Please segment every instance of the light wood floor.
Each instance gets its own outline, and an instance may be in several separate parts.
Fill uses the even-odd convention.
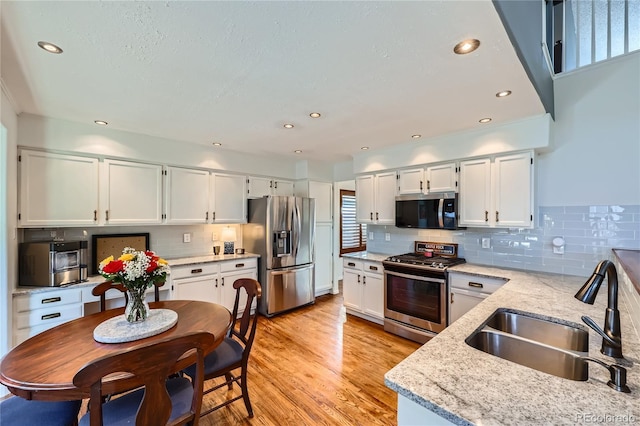
[[[249,362],[248,379],[249,392],[254,412],[254,418],[248,418],[244,404],[241,400],[201,418],[200,425],[396,425],[396,394],[384,385],[384,373],[418,348],[418,344],[385,332],[381,326],[348,315],[345,324],[341,318],[342,295],[328,295],[317,298],[314,305],[271,318],[260,317],[256,337]],[[238,391],[229,392],[224,388],[205,396],[203,408],[209,407]]]

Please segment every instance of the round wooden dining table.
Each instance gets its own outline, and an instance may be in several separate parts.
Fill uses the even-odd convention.
[[[211,352],[223,340],[232,322],[231,313],[222,305],[199,301],[170,300],[149,303],[150,309],[167,309],[175,311],[178,315],[177,323],[171,328],[157,335],[125,343],[98,343],[93,336],[94,329],[103,322],[124,312],[124,308],[108,310],[76,319],[52,328],[30,338],[11,350],[0,362],[0,383],[6,386],[12,393],[25,399],[42,400],[73,400],[89,398],[89,390],[75,387],[72,381],[76,372],[85,365],[101,357],[111,355],[117,352],[149,344],[161,339],[181,336],[192,332],[203,331],[213,333],[216,342],[207,350]],[[176,372],[193,364],[193,357],[184,356],[176,366]],[[119,379],[117,375],[105,380],[103,387],[104,393],[109,393],[109,381]]]

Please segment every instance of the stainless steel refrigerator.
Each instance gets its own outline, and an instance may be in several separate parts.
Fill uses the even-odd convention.
[[[268,317],[301,306],[315,302],[314,262],[315,200],[310,198],[283,196],[267,196],[263,198],[248,200],[248,223],[243,230],[243,244],[247,251],[259,254],[259,280],[262,286],[262,297],[258,308],[259,312]]]

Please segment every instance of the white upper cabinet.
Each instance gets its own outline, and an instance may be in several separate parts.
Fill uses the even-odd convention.
[[[36,151],[22,150],[20,154],[20,183],[19,226],[51,226],[96,225],[98,220],[98,187],[99,163],[97,159],[91,158],[54,154]]]
[[[395,224],[395,202],[397,179],[396,171],[370,175],[365,175],[356,177],[356,218],[359,223],[384,224]]]
[[[460,162],[460,225],[475,227],[523,227],[528,228],[533,226],[532,198],[533,190],[533,152],[525,152],[510,155],[496,156],[493,162],[488,158]]]
[[[248,198],[259,198],[270,195],[294,196],[294,185],[293,181],[289,181],[270,178],[249,176],[247,180],[247,190]]]
[[[316,222],[332,222],[332,213],[333,187],[333,183],[307,180],[303,180],[295,182],[295,196],[307,197],[315,199]]]
[[[156,224],[162,222],[162,165],[157,165],[115,160],[105,160],[103,164],[103,178],[100,185],[101,189],[102,211],[104,215],[104,223],[110,225],[133,224]]]
[[[209,216],[209,196],[210,174],[208,171],[173,167],[167,167],[166,174],[165,197],[165,205],[166,223],[172,224],[189,223],[207,223]]]
[[[210,223],[247,223],[247,204],[246,200],[247,188],[247,180],[245,176],[214,173],[211,176],[211,182],[210,186],[212,192],[210,198]]]
[[[399,186],[398,195],[413,194],[424,194],[440,192],[448,192],[457,191],[457,167],[456,163],[447,163],[421,168],[417,168],[401,170],[398,173]]]

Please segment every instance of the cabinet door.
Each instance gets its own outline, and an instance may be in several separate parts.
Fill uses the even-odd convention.
[[[168,167],[166,175],[167,176],[166,187],[166,203],[165,210],[167,223],[207,223],[209,212],[209,172],[207,171],[172,167]]]
[[[174,289],[176,296],[175,298],[181,300],[188,300],[203,301],[215,303],[220,303],[219,286],[219,274],[213,275],[206,275],[190,278],[186,278],[173,280]]]
[[[21,226],[56,226],[79,225],[93,225],[97,224],[98,196],[98,186],[99,164],[97,159],[53,154],[35,151],[22,150],[20,157],[20,198],[19,221]]]
[[[495,171],[495,226],[518,227],[529,227],[533,226],[532,205],[532,153],[522,153],[506,156],[496,157],[494,165]]]
[[[162,166],[158,165],[112,160],[104,160],[104,178],[101,184],[105,198],[105,224],[150,224],[161,223],[162,219]]]
[[[383,276],[380,274],[370,274],[365,272],[363,276],[363,312],[367,314],[380,319],[384,319],[384,291]],[[365,268],[368,266],[365,263]]]
[[[490,219],[489,215],[490,211],[491,183],[491,164],[488,158],[474,160],[464,161],[460,163],[460,225],[464,226],[485,227],[490,226]]]
[[[292,181],[288,181],[274,180],[273,185],[273,191],[274,195],[283,196],[294,196],[294,184]]]
[[[343,303],[345,307],[359,311],[362,309],[362,294],[361,271],[345,268],[343,272]]]
[[[456,163],[448,163],[446,164],[438,165],[427,167],[426,171],[427,181],[427,190],[430,192],[444,192],[457,191],[457,184]]]
[[[451,289],[450,304],[449,325],[465,314],[487,297],[489,296],[489,294],[481,293],[467,290]]]
[[[315,199],[316,215],[316,222],[332,222],[332,205],[333,185],[330,183],[324,182],[308,181],[309,191],[308,197]]]
[[[220,291],[221,299],[220,303],[232,311],[235,301],[236,290],[233,287],[234,282],[238,279],[245,278],[257,279],[257,272],[256,267],[252,269],[246,269],[230,272],[225,272],[221,273]],[[245,311],[243,310],[247,300],[246,292],[241,291],[240,296],[238,313],[240,314]],[[255,300],[252,309],[256,308],[256,304]]]
[[[269,178],[259,177],[255,177],[251,176],[247,179],[248,183],[248,198],[261,198],[272,194],[273,181]]]
[[[374,187],[375,175],[364,175],[356,177],[355,187],[356,189],[356,221],[359,223],[374,223]]]
[[[398,172],[399,180],[399,185],[398,194],[402,195],[407,194],[421,194],[426,192],[426,186],[424,183],[425,177],[423,168],[416,168],[414,169],[402,170]]]
[[[333,255],[332,251],[333,245],[333,227],[331,223],[316,224],[315,243],[315,267],[314,271],[315,275],[315,294],[318,295],[330,293],[333,287]]]
[[[211,175],[212,182],[211,186],[213,193],[210,198],[213,202],[211,208],[211,217],[212,223],[247,223],[246,205],[246,177],[237,175],[215,174]]]
[[[375,214],[374,221],[378,224],[395,224],[395,201],[397,180],[395,172],[388,172],[376,175],[375,194]]]

